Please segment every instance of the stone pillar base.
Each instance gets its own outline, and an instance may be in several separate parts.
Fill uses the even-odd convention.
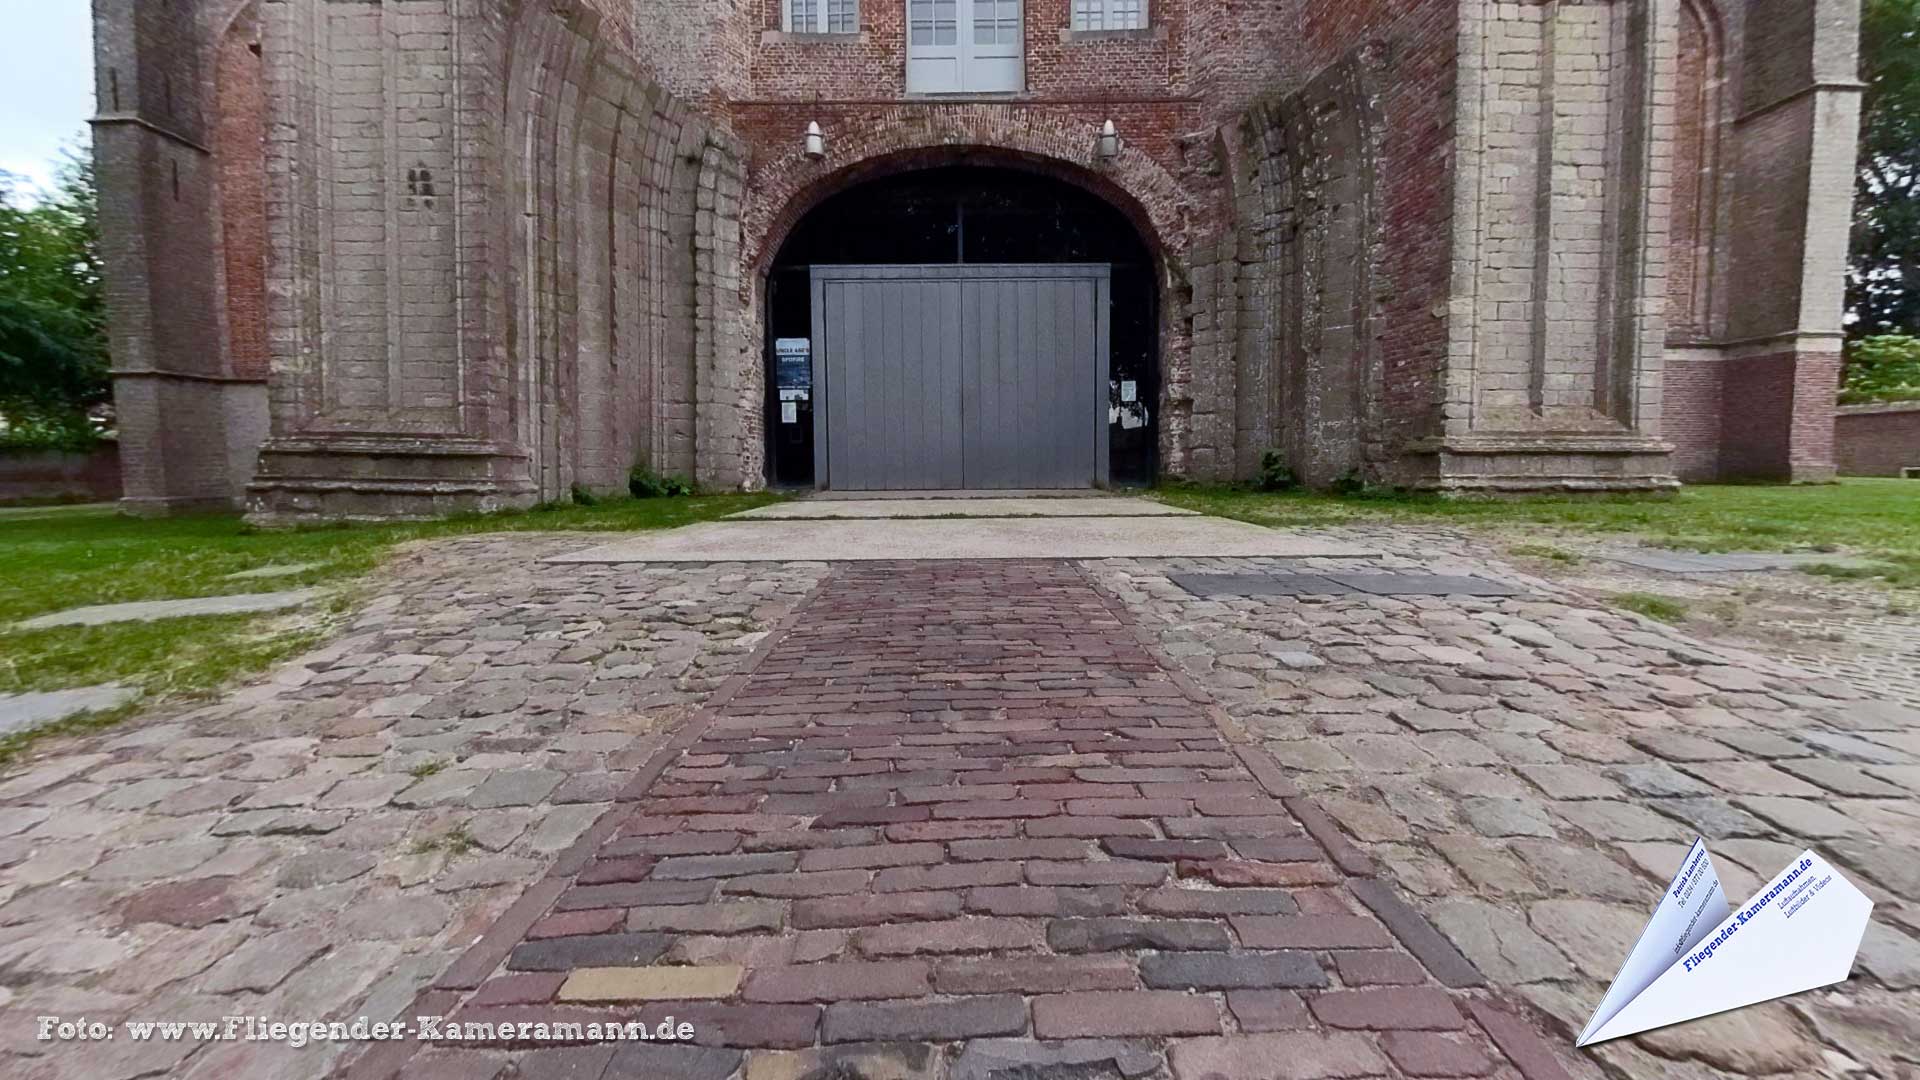
[[[401,436],[321,437],[272,439],[261,450],[259,471],[248,489],[248,520],[259,524],[278,525],[347,520],[425,520],[457,513],[520,509],[534,505],[538,498],[526,452],[515,447],[483,441]]]
[[[1660,440],[1636,436],[1594,435],[1557,436],[1480,434],[1432,440],[1413,446],[1387,476],[1390,482],[1415,489],[1457,493],[1512,494],[1566,492],[1669,492],[1680,487],[1671,465],[1672,446]]]

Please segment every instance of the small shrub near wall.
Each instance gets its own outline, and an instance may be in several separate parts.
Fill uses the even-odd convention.
[[[642,466],[635,466],[630,474],[629,489],[632,496],[638,498],[660,498],[692,495],[694,491],[692,483],[683,476],[661,476]]]
[[[1901,335],[1879,335],[1863,338],[1849,343],[1846,354],[1840,405],[1855,405],[1902,401],[1920,401],[1920,337]]]

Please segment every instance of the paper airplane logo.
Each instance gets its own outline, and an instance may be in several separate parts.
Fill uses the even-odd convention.
[[[1872,902],[1819,856],[1807,850],[1738,909],[1730,910],[1703,840],[1697,839],[1576,1045],[1584,1046],[1844,981],[1848,977],[1872,909]]]

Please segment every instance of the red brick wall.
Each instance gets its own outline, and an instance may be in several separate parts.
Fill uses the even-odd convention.
[[[1842,407],[1835,418],[1835,449],[1839,474],[1845,476],[1900,476],[1903,468],[1920,468],[1920,402],[1898,404]]]
[[[1179,163],[1175,136],[1187,119],[1197,119],[1196,108],[1167,103],[994,105],[919,103],[910,104],[807,102],[740,105],[733,112],[734,129],[748,144],[751,182],[743,215],[743,236],[749,264],[764,270],[793,224],[824,197],[877,175],[902,169],[952,163],[965,147],[1001,148],[985,153],[984,164],[1016,161],[1092,189],[1130,214],[1152,249],[1181,245],[1168,231],[1179,229],[1192,197],[1165,172]],[[1130,150],[1149,159],[1132,168],[1120,167],[1097,172],[1074,163],[1088,157],[1101,121],[1114,118]],[[797,161],[806,124],[817,120],[827,135],[829,158],[819,165]]]
[[[1385,62],[1378,121],[1381,133],[1377,168],[1381,222],[1381,269],[1389,283],[1389,298],[1378,322],[1382,366],[1381,423],[1376,435],[1390,447],[1439,432],[1441,387],[1446,358],[1448,324],[1434,313],[1447,303],[1451,270],[1452,164],[1458,52],[1458,5],[1417,0],[1354,0],[1302,6],[1297,42],[1302,65],[1328,63],[1354,50],[1374,50]]]
[[[1772,479],[1784,477],[1788,470],[1788,421],[1793,405],[1793,357],[1788,355],[1733,359],[1725,362],[1723,382],[1722,442],[1718,479]]]
[[[1026,0],[1024,23],[1026,93],[1038,96],[1109,95],[1184,95],[1187,91],[1186,0],[1158,0],[1150,4],[1151,27],[1147,31],[1062,40],[1070,21],[1070,0]],[[757,16],[750,48],[750,95],[755,99],[820,96],[830,98],[878,99],[897,98],[904,93],[906,51],[905,0],[868,0],[861,4],[859,40],[784,40],[776,33],[781,27],[781,0],[752,0]]]
[[[110,501],[122,497],[118,443],[104,441],[88,454],[60,451],[0,452],[0,504],[15,500],[32,500],[52,498],[82,498],[97,501]]]
[[[266,379],[270,371],[266,293],[267,248],[265,144],[267,99],[255,10],[250,7],[240,15],[221,42],[216,67],[216,109],[213,128],[226,293],[225,298],[228,350],[232,374],[238,377]]]
[[[1787,436],[1791,441],[1789,452],[1789,478],[1798,481],[1829,481],[1835,474],[1835,418],[1842,359],[1838,352],[1798,355],[1792,373],[1793,405]]]
[[[1742,357],[1725,362],[1721,447],[1718,478],[1818,481],[1834,476],[1834,419],[1840,360],[1836,352]]]
[[[1673,459],[1674,472],[1684,482],[1701,482],[1716,479],[1720,469],[1724,391],[1723,377],[1727,362],[1710,359],[1689,359],[1670,354],[1665,359],[1662,429],[1663,436],[1676,447]]]

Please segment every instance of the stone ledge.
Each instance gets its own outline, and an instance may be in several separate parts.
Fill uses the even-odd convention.
[[[1169,39],[1165,23],[1142,28],[1106,30],[1082,30],[1062,29],[1059,34],[1059,42],[1069,45],[1108,42],[1164,42]]]
[[[832,32],[828,33],[767,30],[762,32],[759,43],[763,46],[784,45],[864,45],[870,42],[870,35],[865,32]]]
[[[1879,402],[1836,406],[1836,416],[1841,417],[1912,413],[1920,413],[1920,399],[1915,401]]]
[[[1657,438],[1632,434],[1519,432],[1474,434],[1422,440],[1409,445],[1389,481],[1416,488],[1446,492],[1498,494],[1536,492],[1660,492],[1676,490],[1681,486],[1671,467],[1672,444]]]

